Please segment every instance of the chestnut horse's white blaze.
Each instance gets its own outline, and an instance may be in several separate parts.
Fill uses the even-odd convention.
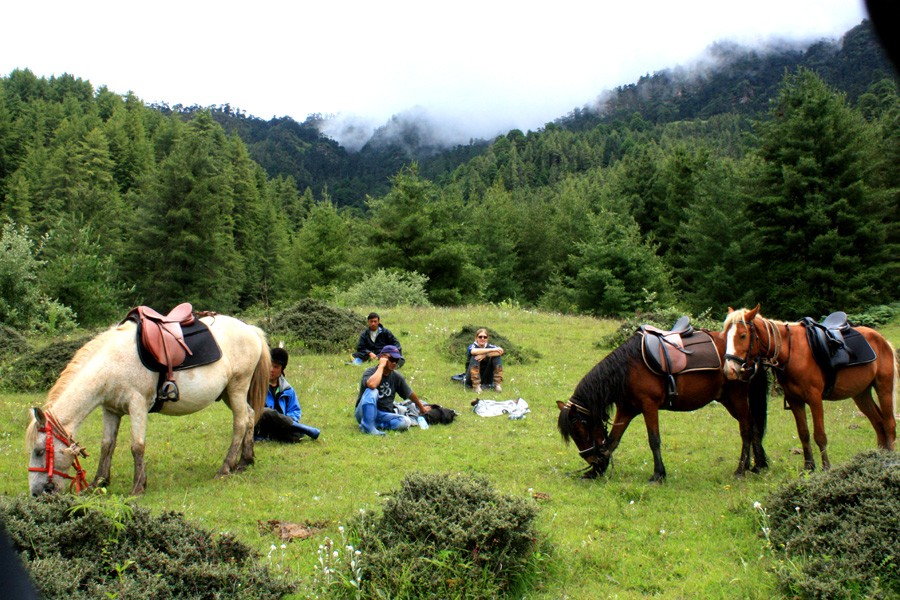
[[[103,437],[95,484],[104,484],[109,481],[112,458],[122,415],[130,415],[131,449],[135,465],[132,493],[142,493],[146,484],[143,459],[148,412],[154,403],[158,374],[144,367],[139,358],[136,345],[136,324],[129,320],[100,334],[78,351],[50,391],[43,411],[35,409],[26,434],[26,447],[29,453],[29,487],[32,494],[64,488],[66,478],[51,471],[66,473],[75,460],[75,452],[57,439],[53,456],[47,455],[53,445],[47,443],[47,412],[70,440],[74,438],[80,425],[91,412],[99,407],[103,409]],[[215,363],[175,372],[180,396],[178,402],[165,402],[160,414],[178,416],[195,413],[221,398],[233,413],[233,430],[231,444],[219,473],[223,475],[243,468],[253,461],[253,426],[264,404],[270,365],[270,355],[264,332],[229,316],[217,315],[201,318],[209,327],[222,352],[222,358]],[[47,467],[51,463],[53,468],[48,474]]]

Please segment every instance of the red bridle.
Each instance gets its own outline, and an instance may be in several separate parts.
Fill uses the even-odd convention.
[[[52,476],[58,476],[71,480],[70,491],[74,488],[77,494],[89,488],[84,469],[80,466],[79,456],[88,457],[86,450],[70,437],[65,430],[48,411],[44,411],[45,425],[39,431],[45,432],[45,467],[28,467],[29,472],[45,472],[48,476],[48,481],[52,481]],[[55,444],[54,440],[58,440],[72,452],[74,459],[72,465],[76,472],[74,476],[70,475],[66,472],[60,471],[55,468]]]

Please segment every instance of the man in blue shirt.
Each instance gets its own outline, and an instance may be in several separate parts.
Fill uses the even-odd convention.
[[[296,442],[301,440],[304,436],[308,436],[314,440],[318,438],[320,434],[319,429],[301,424],[301,408],[295,391],[283,375],[288,362],[288,354],[285,348],[271,348],[271,367],[269,384],[265,407],[254,431],[254,439],[259,440],[269,439],[286,442]]]
[[[384,435],[384,430],[404,430],[409,428],[411,421],[405,416],[393,413],[394,399],[398,395],[402,398],[412,400],[419,409],[420,414],[425,414],[430,410],[412,390],[404,378],[396,369],[403,358],[398,347],[391,345],[387,345],[382,348],[378,358],[378,365],[365,370],[361,378],[355,413],[361,432],[376,435]]]

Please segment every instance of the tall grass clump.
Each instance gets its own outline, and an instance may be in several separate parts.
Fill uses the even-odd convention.
[[[859,454],[850,461],[829,471],[815,474],[784,487],[770,496],[766,509],[769,525],[763,529],[779,562],[776,571],[782,587],[788,595],[809,598],[898,598],[900,590],[900,456],[892,452],[874,450]]]
[[[366,322],[365,318],[347,309],[334,307],[317,299],[304,298],[277,313],[271,317],[262,319],[260,325],[269,337],[270,345],[277,345],[276,339],[288,340],[290,346],[298,345],[306,351],[317,354],[332,353],[341,353],[355,348],[358,335],[365,327]]]
[[[177,513],[167,512],[156,515],[117,496],[105,496],[96,492],[88,496],[50,495],[35,499],[24,496],[0,496],[0,515],[14,548],[19,554],[42,597],[92,600],[99,598],[161,599],[168,598],[223,598],[270,599],[281,598],[293,591],[293,585],[273,574],[259,562],[258,553],[229,534],[214,534],[194,526]]]
[[[366,597],[468,599],[522,596],[523,589],[537,577],[538,562],[543,555],[534,522],[537,512],[535,504],[522,498],[502,495],[484,478],[463,474],[427,474],[414,472],[406,475],[399,488],[389,495],[380,517],[361,513],[352,523],[350,538],[357,543],[345,547],[349,559],[331,565],[333,576],[316,580],[326,597]],[[322,554],[338,560],[340,553],[328,546]]]

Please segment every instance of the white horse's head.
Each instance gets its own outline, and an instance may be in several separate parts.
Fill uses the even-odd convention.
[[[67,480],[78,492],[86,487],[85,475],[78,460],[78,456],[87,456],[83,448],[78,445],[50,414],[43,411],[39,408],[32,408],[33,418],[26,432],[26,447],[29,457],[29,490],[34,497],[44,493],[60,492],[64,490]],[[69,472],[75,466],[75,474],[70,476]]]

